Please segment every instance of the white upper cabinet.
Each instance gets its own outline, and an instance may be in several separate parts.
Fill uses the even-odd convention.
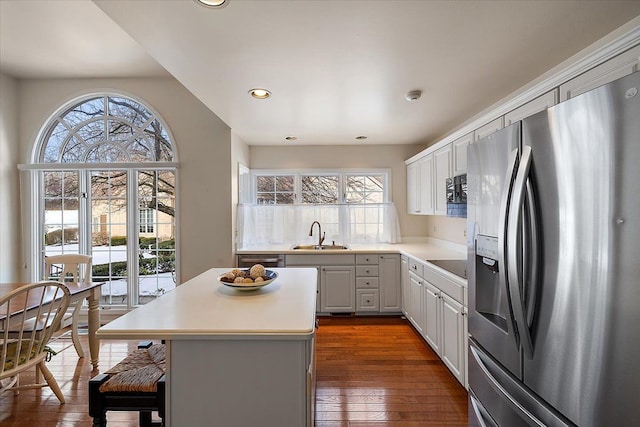
[[[406,166],[407,210],[408,214],[420,214],[420,200],[419,193],[420,189],[419,172],[419,161],[414,161]]]
[[[452,142],[453,156],[453,167],[452,176],[455,176],[463,174],[467,172],[467,148],[469,144],[473,141],[473,132],[470,133]]]
[[[640,45],[633,48],[584,73],[565,83],[560,86],[560,102],[564,101],[612,81],[630,74],[640,69]]]
[[[433,154],[429,154],[407,165],[407,211],[409,214],[426,215],[433,215],[434,211],[433,169],[434,158]]]
[[[554,89],[515,109],[504,115],[504,123],[505,127],[534,114],[544,110],[558,103],[558,90]]]
[[[453,153],[451,143],[434,152],[434,175],[435,181],[433,187],[435,191],[435,215],[447,215],[446,185],[446,179],[452,176],[452,171]]]
[[[424,215],[432,215],[434,212],[434,197],[435,197],[433,185],[434,175],[434,156],[430,154],[419,160],[420,192],[420,213]]]
[[[479,128],[474,131],[474,141],[481,139],[503,128],[503,118],[502,116],[486,124]]]

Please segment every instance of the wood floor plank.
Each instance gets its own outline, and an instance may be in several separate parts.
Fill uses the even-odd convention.
[[[317,334],[315,427],[467,427],[467,394],[436,355],[405,319],[398,317],[368,317],[320,317]],[[79,359],[72,347],[57,354],[47,365],[56,378],[65,396],[66,404],[61,406],[49,388],[22,391],[16,396],[9,392],[0,395],[0,427],[15,427],[84,426],[91,425],[91,419],[88,415],[88,380],[99,372],[92,372],[88,358]],[[104,371],[119,362],[137,346],[137,341],[102,340],[100,346],[100,368]],[[138,414],[134,412],[107,412],[108,426],[125,427],[138,425]],[[88,355],[88,342],[86,336],[81,336],[84,350]],[[23,383],[33,379],[31,375],[23,375]]]

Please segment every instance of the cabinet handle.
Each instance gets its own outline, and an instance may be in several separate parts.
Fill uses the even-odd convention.
[[[366,282],[366,285],[370,285],[370,282]]]

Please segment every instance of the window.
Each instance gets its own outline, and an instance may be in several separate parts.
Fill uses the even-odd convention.
[[[399,242],[399,226],[394,204],[390,202],[390,172],[384,169],[361,171],[278,171],[256,170],[251,172],[253,177],[253,204],[241,204],[238,210],[238,228],[240,247],[245,247],[262,244],[287,243],[293,244],[317,242],[317,236],[308,237],[310,225],[313,221],[320,221],[327,242],[356,243]]]
[[[294,204],[294,176],[283,175],[283,176],[274,175],[270,176],[256,176],[256,203],[261,204]]]
[[[140,233],[154,233],[154,223],[153,216],[154,210],[150,209],[143,208],[139,210],[139,229]]]
[[[40,233],[35,233],[34,242],[42,269],[45,256],[64,253],[84,253],[92,255],[92,280],[102,282],[102,304],[127,308],[148,302],[176,285],[175,205],[176,153],[167,129],[158,116],[139,101],[120,95],[104,94],[84,98],[60,109],[44,128],[38,148],[32,176],[39,185],[34,211],[38,212]],[[42,275],[41,271],[34,271],[36,278]]]

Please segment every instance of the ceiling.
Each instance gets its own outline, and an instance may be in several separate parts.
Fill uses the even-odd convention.
[[[319,0],[297,1],[231,0],[227,8],[207,9],[190,0],[113,1],[109,0],[0,0],[0,71],[18,78],[65,78],[173,76],[231,127],[234,133],[250,145],[428,144],[640,14],[640,1],[431,1]],[[255,86],[270,89],[272,98],[256,101],[246,93]],[[404,98],[407,91],[421,89],[422,98],[411,103]],[[290,134],[299,138],[294,143],[283,140]],[[363,142],[354,139],[361,135],[369,137]]]

